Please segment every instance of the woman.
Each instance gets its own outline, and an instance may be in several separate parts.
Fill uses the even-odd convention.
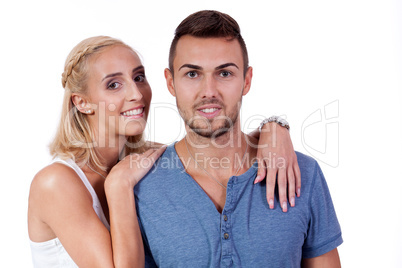
[[[121,266],[128,262],[135,263],[143,267],[144,256],[140,231],[138,225],[133,194],[129,195],[119,195],[124,191],[131,191],[137,182],[146,174],[154,162],[164,152],[164,147],[159,144],[144,142],[142,136],[146,123],[152,93],[145,76],[144,68],[137,54],[128,46],[120,41],[109,37],[99,36],[83,40],[72,50],[67,58],[62,76],[62,83],[65,90],[62,115],[57,134],[50,147],[51,154],[55,157],[54,162],[40,171],[33,179],[30,192],[28,214],[28,227],[34,265],[38,267],[110,267]],[[278,144],[284,141],[285,145],[276,149],[286,156],[289,163],[288,168],[295,172],[297,188],[300,188],[298,169],[288,133],[277,135]],[[136,160],[149,163],[140,168],[132,165],[133,156],[122,158],[134,152]],[[130,237],[128,246],[121,239],[122,229],[126,238]],[[259,175],[265,178],[265,170],[261,169]],[[288,178],[290,185],[294,188],[293,178]],[[279,190],[286,193],[286,184]],[[293,195],[295,191],[289,191],[289,198]],[[131,196],[128,200],[124,200],[124,196]],[[270,137],[260,139],[269,141]]]

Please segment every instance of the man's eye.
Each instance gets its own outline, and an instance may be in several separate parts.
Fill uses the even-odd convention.
[[[193,71],[191,71],[186,74],[189,78],[194,78],[198,76],[197,72]]]
[[[118,88],[120,84],[116,82],[111,82],[113,83],[108,84],[108,88],[111,89],[117,89]]]
[[[231,75],[231,72],[227,71],[222,71],[221,73],[220,71],[220,76],[223,77],[227,77]]]
[[[137,82],[144,82],[145,80],[145,75],[141,74],[142,75],[139,75],[135,77],[134,76],[134,81]]]

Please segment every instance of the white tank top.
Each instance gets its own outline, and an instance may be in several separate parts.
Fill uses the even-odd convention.
[[[30,245],[32,254],[33,266],[42,268],[71,267],[78,267],[70,257],[57,237],[51,240],[43,242],[36,242],[30,241]],[[74,161],[70,159],[64,160],[57,158],[52,163],[56,162],[64,164],[72,168],[78,175],[84,184],[91,195],[93,200],[93,208],[100,219],[107,229],[110,230],[109,224],[104,214],[99,200],[93,188],[87,178],[83,172]]]

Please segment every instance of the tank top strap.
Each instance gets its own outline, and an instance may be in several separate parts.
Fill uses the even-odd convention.
[[[73,169],[77,174],[86,187],[89,193],[91,194],[93,202],[93,207],[96,213],[107,229],[110,231],[110,226],[106,218],[102,209],[102,207],[98,197],[95,191],[90,183],[88,179],[82,170],[72,159],[68,159],[64,160],[59,158],[55,158],[52,163],[60,163],[65,165]]]

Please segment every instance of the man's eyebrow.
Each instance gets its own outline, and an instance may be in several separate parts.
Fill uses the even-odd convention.
[[[116,73],[114,73],[106,75],[102,80],[103,81],[108,78],[122,75],[124,73],[118,72]],[[132,70],[132,74],[133,73],[141,69],[144,69],[144,67],[145,66],[141,65],[137,67]]]
[[[197,65],[189,64],[185,64],[183,65],[179,68],[179,72],[182,68],[188,68],[198,70],[202,70],[202,67]]]
[[[227,64],[223,64],[215,68],[215,70],[218,70],[226,68],[230,66],[233,66],[237,68],[238,69],[240,68],[234,63],[225,63]]]

